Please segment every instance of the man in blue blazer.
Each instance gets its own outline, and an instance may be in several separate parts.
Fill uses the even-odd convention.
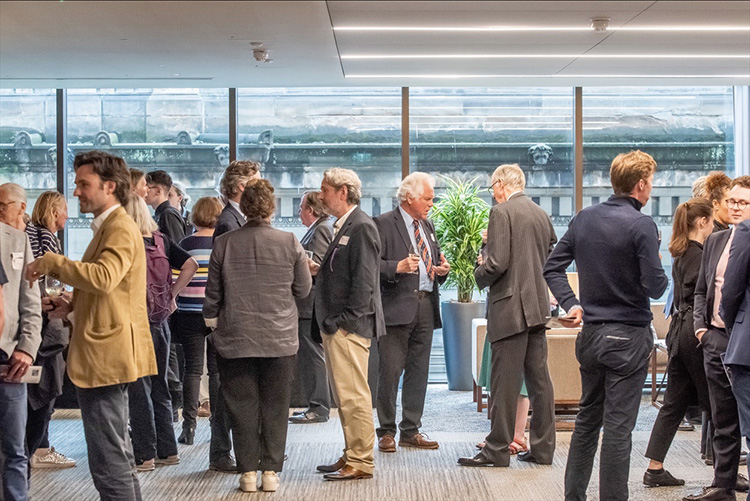
[[[737,401],[741,431],[745,438],[748,447],[750,447],[750,220],[746,220],[737,226],[730,251],[720,307],[720,313],[730,331],[730,335],[724,362],[730,369],[733,392]],[[746,199],[737,202],[745,204],[745,210],[750,211],[750,190],[746,190]]]

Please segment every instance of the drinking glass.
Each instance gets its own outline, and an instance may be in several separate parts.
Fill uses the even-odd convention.
[[[48,297],[55,298],[61,296],[64,290],[65,286],[62,281],[53,277],[49,275],[46,275],[45,280],[45,291]]]

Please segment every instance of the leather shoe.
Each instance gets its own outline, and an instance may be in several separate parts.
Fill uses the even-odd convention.
[[[480,452],[473,457],[462,457],[458,459],[457,463],[461,466],[480,467],[484,466],[497,467],[507,467],[508,465],[499,464],[495,463],[489,459]]]
[[[396,452],[396,444],[394,436],[387,434],[380,437],[378,441],[378,449],[382,452],[389,453]]]
[[[372,473],[367,473],[348,465],[346,465],[335,473],[329,473],[324,475],[324,479],[333,481],[336,480],[345,480],[368,479],[373,477]]]
[[[649,487],[672,486],[681,486],[685,484],[684,479],[677,479],[666,470],[662,469],[659,473],[653,472],[647,470],[644,474],[643,480],[643,484]]]
[[[316,467],[317,471],[324,473],[332,473],[337,471],[341,469],[345,466],[345,462],[343,458],[339,458],[335,463],[328,465],[320,465]]]
[[[738,478],[737,478],[735,490],[739,492],[748,492],[749,488],[749,485],[748,478],[741,474],[738,474]]]
[[[708,487],[703,489],[702,493],[690,495],[683,498],[683,501],[737,501],[733,490],[716,487]]]
[[[215,461],[210,462],[209,470],[213,471],[217,471],[229,473],[237,473],[237,466],[235,460],[229,455],[222,457]]]
[[[293,415],[289,417],[289,422],[295,424],[320,423],[327,422],[329,418],[327,416],[323,416],[319,415],[313,411],[308,410],[302,414],[297,415]]]
[[[430,441],[428,436],[422,433],[418,433],[410,437],[405,437],[401,434],[398,445],[401,447],[409,447],[425,449],[438,449],[439,445],[437,441]]]
[[[544,462],[535,457],[529,450],[525,452],[520,452],[517,456],[517,460],[524,462],[534,463],[542,465],[549,465],[553,462]]]

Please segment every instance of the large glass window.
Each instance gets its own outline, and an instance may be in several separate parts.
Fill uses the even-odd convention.
[[[300,238],[306,231],[297,214],[301,196],[307,189],[319,189],[323,172],[329,167],[342,167],[354,170],[363,182],[363,190],[361,208],[373,217],[393,208],[396,190],[401,178],[401,90],[396,88],[255,88],[238,90],[238,159],[256,160],[262,162],[262,176],[273,183],[277,196],[277,215],[273,225],[295,232]]]
[[[124,158],[129,166],[146,171],[162,169],[170,173],[173,179],[184,184],[193,200],[201,196],[216,196],[219,177],[228,157],[228,89],[96,89],[96,90],[68,90],[68,147],[71,156],[90,149],[102,149]],[[69,255],[76,260],[82,255],[91,237],[90,226],[91,214],[79,214],[77,201],[72,197],[74,175],[70,166],[69,174],[71,180],[69,197],[70,221]]]
[[[692,185],[695,180],[713,170],[725,171],[731,178],[734,174],[733,96],[732,87],[654,87],[588,87],[583,89],[583,122],[584,166],[583,193],[584,207],[607,199],[612,193],[609,177],[610,164],[615,155],[635,149],[639,149],[653,156],[658,165],[651,198],[643,212],[652,216],[660,229],[662,237],[661,251],[664,268],[671,274],[671,256],[667,250],[672,228],[672,216],[677,206],[690,198]]]
[[[427,172],[437,177],[437,195],[444,185],[441,176],[467,180],[475,178],[482,187],[489,187],[491,175],[498,165],[510,163],[518,164],[525,172],[527,179],[526,194],[550,214],[557,233],[561,235],[574,212],[573,195],[572,113],[573,97],[571,88],[410,88],[410,170]],[[485,190],[481,190],[483,196],[490,204],[493,197]]]
[[[9,89],[0,89],[0,184],[13,181],[26,188],[28,197],[27,211],[30,215],[37,197],[44,191],[56,189],[56,91],[52,89],[25,90]]]

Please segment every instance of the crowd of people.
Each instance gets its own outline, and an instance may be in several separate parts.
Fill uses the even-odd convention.
[[[0,395],[0,439],[3,498],[25,501],[32,468],[73,467],[76,463],[50,446],[49,423],[66,371],[76,390],[94,485],[103,500],[140,500],[139,474],[180,463],[178,444],[194,445],[197,419],[203,409],[200,386],[207,380],[211,417],[208,468],[238,474],[241,491],[277,491],[284,464],[288,425],[328,422],[332,405],[337,407],[345,443],[341,456],[316,468],[329,481],[372,479],[375,468],[374,449],[393,454],[401,447],[434,450],[441,445],[422,431],[433,331],[441,327],[439,287],[452,272],[429,214],[435,197],[435,178],[425,173],[412,173],[398,186],[398,207],[372,219],[359,208],[363,185],[354,170],[326,169],[319,189],[303,194],[298,215],[308,229],[302,239],[271,226],[277,205],[272,184],[261,177],[259,163],[231,161],[220,181],[220,197],[200,197],[188,212],[189,195],[167,172],[130,170],[120,157],[94,150],[75,156],[75,192],[82,213],[92,214],[93,238],[79,262],[64,256],[55,234],[66,225],[66,199],[57,192],[43,192],[28,217],[25,190],[15,183],[0,184],[0,288],[2,316]],[[563,326],[581,327],[575,347],[583,387],[565,471],[565,500],[585,500],[602,428],[599,492],[601,500],[627,500],[632,438],[653,344],[651,302],[669,290],[668,385],[645,455],[650,460],[642,482],[651,487],[685,484],[663,468],[667,450],[691,405],[705,412],[702,454],[714,464],[714,482],[688,501],[725,501],[748,489],[748,479],[739,473],[743,434],[750,443],[750,331],[745,313],[750,309],[750,175],[730,179],[718,171],[696,181],[693,198],[677,207],[669,249],[673,262],[671,287],[660,261],[660,235],[652,218],[640,212],[650,199],[657,162],[647,153],[635,151],[615,157],[610,172],[613,196],[576,214],[559,243],[548,214],[524,194],[526,179],[518,165],[500,165],[492,175],[493,206],[474,273],[478,287],[487,289],[487,347],[491,429],[476,455],[458,458],[458,465],[508,467],[513,454],[521,461],[552,465],[556,448],[554,390],[547,365],[547,323],[559,304]],[[293,383],[301,386],[307,407],[289,416]],[[574,261],[579,275],[580,296],[573,292],[565,272]],[[375,388],[370,381],[371,347],[379,353]],[[24,385],[34,366],[42,367],[41,380]],[[528,442],[523,433],[530,402],[532,410]],[[397,401],[401,377],[401,416],[398,420]],[[182,418],[182,430],[178,437],[173,424]]]

